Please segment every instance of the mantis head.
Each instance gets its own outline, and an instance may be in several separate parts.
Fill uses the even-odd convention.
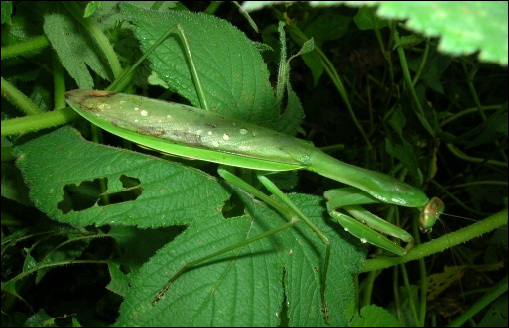
[[[419,219],[420,227],[421,232],[428,233],[432,231],[432,228],[443,212],[445,208],[443,201],[437,197],[434,197],[422,208]]]

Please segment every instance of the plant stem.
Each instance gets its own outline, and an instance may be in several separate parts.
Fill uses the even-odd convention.
[[[402,263],[404,263],[425,257],[445,250],[451,247],[465,242],[480,236],[504,225],[507,225],[508,221],[508,210],[505,209],[485,219],[461,229],[438,238],[426,243],[415,246],[408,254],[402,257],[389,257],[387,256],[367,260],[360,272],[367,272],[387,268]]]

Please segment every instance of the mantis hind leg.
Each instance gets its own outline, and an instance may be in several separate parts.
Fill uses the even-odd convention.
[[[296,224],[300,220],[304,221],[316,234],[325,247],[324,263],[320,275],[320,294],[322,305],[322,311],[326,324],[328,321],[328,313],[326,304],[325,293],[326,279],[330,261],[330,253],[331,249],[330,242],[326,236],[309,218],[299,207],[269,179],[261,173],[258,174],[258,179],[265,187],[269,191],[281,201],[284,205],[281,204],[272,198],[248,184],[225,169],[219,168],[218,172],[220,176],[230,183],[242,189],[247,191],[268,204],[289,220],[289,223],[267,232],[267,236],[274,234]]]

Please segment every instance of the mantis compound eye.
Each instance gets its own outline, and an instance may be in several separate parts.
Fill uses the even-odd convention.
[[[445,207],[444,203],[439,197],[434,197],[422,208],[419,219],[420,227],[421,232],[428,233],[432,231],[432,228],[443,212]]]

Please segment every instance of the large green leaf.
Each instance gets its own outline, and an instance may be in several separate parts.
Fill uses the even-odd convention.
[[[133,286],[121,308],[121,314],[117,326],[277,326],[286,314],[291,326],[324,326],[324,321],[320,298],[319,279],[320,261],[323,257],[323,246],[310,229],[302,225],[221,256],[186,273],[173,284],[164,298],[155,305],[151,305],[152,300],[171,275],[178,271],[185,263],[263,232],[285,222],[262,204],[255,204],[256,217],[240,217],[216,223],[205,223],[196,229],[189,229],[172,243],[160,250],[132,281]],[[324,226],[320,213],[319,198],[303,195],[295,195],[291,198],[330,236],[333,252],[331,266],[327,279],[327,304],[330,324],[344,326],[352,315],[354,290],[352,272],[356,272],[362,259],[347,242],[337,237],[330,227]],[[283,311],[283,300],[287,308]]]
[[[485,1],[451,2],[432,1],[420,2],[405,2],[389,1],[380,4],[377,14],[383,17],[395,19],[406,19],[405,26],[427,36],[440,37],[439,49],[444,52],[456,55],[468,55],[479,51],[479,60],[493,62],[507,65],[508,61],[508,6],[507,1]]]
[[[17,165],[22,171],[26,180],[30,182],[30,195],[36,205],[51,217],[77,226],[113,224],[118,225],[135,225],[139,227],[160,227],[174,225],[191,224],[197,216],[205,219],[219,215],[216,208],[220,208],[228,195],[215,179],[200,171],[159,159],[128,151],[98,145],[84,141],[74,131],[65,128],[39,138],[20,147],[20,157]],[[106,205],[102,196],[108,196],[114,204]],[[101,184],[105,185],[104,191],[100,189]],[[50,147],[58,144],[58,148]],[[45,172],[38,176],[37,172]],[[45,165],[43,171],[41,165]]]
[[[385,18],[406,20],[405,27],[431,37],[441,37],[439,49],[446,53],[457,55],[468,55],[479,51],[479,60],[508,65],[508,1],[478,1],[456,2],[428,1],[310,1],[311,6],[335,6],[343,4],[357,6],[378,4],[377,16]],[[248,1],[243,4],[244,9],[251,11],[257,10],[263,7],[280,3],[282,1]]]
[[[135,33],[141,44],[141,48],[145,52],[167,31],[180,24],[188,38],[193,58],[202,86],[211,109],[228,117],[240,118],[246,121],[265,126],[290,134],[295,134],[303,116],[302,108],[298,102],[285,110],[283,116],[277,106],[274,91],[269,81],[269,72],[255,44],[236,28],[226,21],[209,15],[179,11],[163,12],[143,9],[129,4],[122,4],[123,13],[136,25]],[[156,74],[171,90],[183,95],[194,107],[201,107],[195,83],[192,79],[189,62],[185,54],[184,46],[175,32],[148,57]]]
[[[108,235],[123,244],[125,239],[118,231],[118,226],[163,227],[171,225],[188,225],[184,233],[158,251],[132,278],[131,286],[121,307],[117,326],[248,326],[259,325],[277,326],[285,315],[292,326],[321,326],[325,324],[320,295],[319,273],[323,267],[324,246],[313,232],[302,222],[292,228],[230,252],[201,264],[183,275],[173,284],[167,294],[154,306],[151,302],[169,280],[184,264],[267,231],[286,222],[282,217],[245,194],[250,214],[227,219],[222,216],[221,209],[228,194],[217,180],[197,170],[142,154],[85,142],[71,128],[63,128],[24,144],[18,148],[18,165],[26,181],[30,181],[30,195],[38,207],[54,219],[81,227],[92,224],[98,226],[107,224],[116,232]],[[363,256],[353,245],[338,236],[338,230],[351,241],[352,237],[325,218],[321,197],[296,194],[290,197],[327,235],[332,245],[331,265],[327,278],[326,296],[329,322],[334,325],[345,325],[353,314],[355,292],[352,274],[359,271]],[[136,234],[140,245],[151,243],[152,234]],[[102,185],[95,180],[103,181],[103,195],[109,195],[110,204],[105,203],[97,191]]]

